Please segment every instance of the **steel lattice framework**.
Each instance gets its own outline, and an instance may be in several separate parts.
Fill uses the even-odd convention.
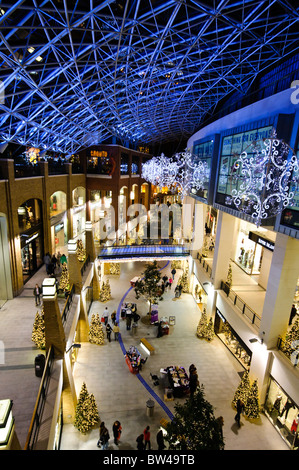
[[[236,90],[244,94],[258,74],[276,62],[298,50],[298,31],[299,9],[290,1],[225,0],[205,2],[194,0],[132,0],[128,1],[68,0],[18,0],[0,2],[0,51],[1,77],[6,97],[0,103],[0,142],[17,142],[71,154],[80,148],[103,142],[113,135],[123,142],[155,143],[187,138],[198,129],[205,116],[212,113],[219,100]]]

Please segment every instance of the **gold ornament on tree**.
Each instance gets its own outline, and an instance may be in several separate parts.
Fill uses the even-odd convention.
[[[98,409],[96,404],[95,399],[93,394],[89,394],[85,382],[84,382],[81,389],[76,407],[74,425],[82,434],[86,434],[94,425],[98,423],[99,417]]]
[[[45,348],[45,331],[44,312],[44,308],[43,306],[40,314],[37,310],[36,314],[33,327],[32,336],[32,340],[38,349],[40,349],[44,350]]]

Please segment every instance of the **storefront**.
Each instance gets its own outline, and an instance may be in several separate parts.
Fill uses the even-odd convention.
[[[27,231],[26,234],[21,234],[20,238],[21,240],[21,253],[23,276],[23,280],[25,284],[41,266],[43,262],[43,237],[42,230],[39,230],[32,233]]]
[[[57,253],[59,250],[61,254],[62,253],[67,245],[68,240],[67,233],[67,219],[66,212],[58,222],[56,218],[55,221],[51,221],[51,233],[52,249],[52,253]]]
[[[250,230],[252,224],[246,224],[244,222],[239,231],[236,243],[236,249],[234,261],[240,267],[249,275],[259,275],[259,284],[266,289],[268,277],[271,264],[273,251],[275,246],[274,234],[270,234],[270,232],[261,232]]]
[[[298,433],[299,429],[299,407],[287,394],[277,382],[270,375],[270,380],[265,402],[264,410],[266,415],[278,431],[284,440],[290,447],[292,449],[298,449],[299,445]]]
[[[214,330],[218,337],[246,370],[249,370],[252,354],[252,353],[242,340],[237,334],[217,307],[216,308]]]

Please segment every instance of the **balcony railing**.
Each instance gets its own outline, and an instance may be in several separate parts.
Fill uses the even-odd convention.
[[[211,279],[212,273],[212,269],[208,263],[204,256],[198,253],[197,256],[197,258],[202,266],[208,274]]]
[[[73,298],[75,292],[75,288],[74,283],[71,287],[70,292],[68,293],[66,301],[64,305],[61,317],[62,317],[62,323],[65,324],[67,320],[67,316],[70,310],[72,304]]]
[[[222,281],[221,282],[221,289],[225,292],[227,296],[246,318],[255,326],[256,326],[258,330],[260,327],[261,320],[260,316],[243,301],[240,296],[239,296],[230,288],[226,282]]]
[[[38,435],[47,398],[47,394],[51,377],[51,373],[54,360],[54,349],[55,348],[51,347],[48,352],[46,359],[43,375],[42,374],[41,382],[36,402],[27,437],[25,445],[24,450],[34,450],[35,445],[38,439]]]

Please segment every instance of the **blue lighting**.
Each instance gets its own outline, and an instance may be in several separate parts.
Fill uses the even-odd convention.
[[[0,76],[5,92],[0,101],[0,141],[17,142],[72,154],[82,148],[117,138],[122,144],[126,142],[146,144],[186,140],[199,129],[204,119],[212,113],[220,100],[235,92],[245,95],[258,73],[298,50],[298,8],[285,1],[258,2],[254,0],[215,2],[215,10],[198,1],[157,0],[118,2],[112,0],[87,2],[72,2],[48,0],[41,1],[37,9],[34,0],[22,1],[8,0],[0,10]]]

